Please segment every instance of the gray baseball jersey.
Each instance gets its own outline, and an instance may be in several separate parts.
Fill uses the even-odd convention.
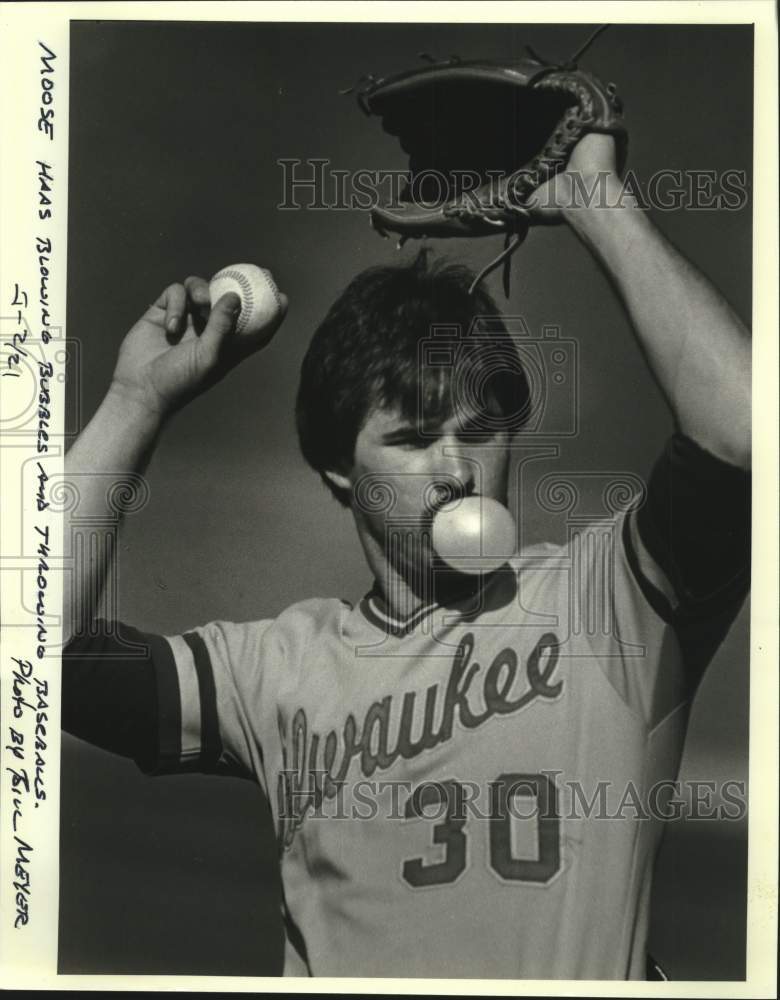
[[[405,624],[385,617],[372,595],[353,608],[337,600],[311,600],[294,605],[274,620],[242,624],[218,622],[163,640],[156,658],[159,701],[163,709],[161,769],[231,766],[257,778],[270,799],[279,840],[287,933],[287,974],[567,978],[643,978],[652,865],[661,827],[657,819],[636,817],[657,782],[676,776],[687,717],[686,685],[679,645],[672,629],[646,600],[631,566],[627,544],[657,588],[667,586],[626,518],[581,530],[566,546],[532,548],[514,566],[493,576],[483,592],[460,605],[424,608]]]
[[[214,623],[168,638],[130,631],[148,650],[144,671],[84,665],[84,654],[107,660],[123,647],[114,639],[74,642],[63,702],[64,727],[118,752],[130,754],[149,772],[230,771],[254,778],[266,792],[273,812],[282,875],[287,975],[573,978],[644,978],[652,871],[671,781],[677,774],[694,685],[734,616],[746,590],[749,522],[748,478],[677,435],[654,473],[646,506],[574,529],[565,544],[530,547],[461,603],[424,607],[403,623],[388,617],[374,593],[353,607],[337,599],[304,600],[270,621]],[[84,691],[117,703],[116,712],[87,713]],[[713,538],[727,508],[731,525]]]

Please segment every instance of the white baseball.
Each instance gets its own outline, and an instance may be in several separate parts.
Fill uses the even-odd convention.
[[[236,332],[240,335],[252,335],[267,327],[278,315],[282,308],[279,292],[269,271],[250,263],[241,263],[225,267],[214,275],[209,284],[210,297],[212,307],[225,293],[234,292],[240,296],[242,305],[236,326]]]

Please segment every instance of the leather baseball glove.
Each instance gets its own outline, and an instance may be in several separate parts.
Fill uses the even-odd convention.
[[[606,26],[601,26],[569,61],[560,65],[542,60],[529,48],[527,57],[508,63],[460,60],[457,56],[439,63],[424,55],[429,65],[384,78],[365,77],[355,89],[359,105],[367,115],[380,115],[385,132],[398,137],[409,158],[409,176],[398,202],[372,209],[371,224],[381,235],[399,234],[401,244],[409,238],[505,235],[505,249],[479,273],[471,289],[503,262],[504,288],[508,296],[510,257],[524,240],[535,218],[525,206],[530,194],[565,168],[574,147],[585,133],[608,133],[615,137],[618,170],[622,170],[627,152],[627,134],[623,124],[622,105],[615,86],[577,67],[577,59]]]

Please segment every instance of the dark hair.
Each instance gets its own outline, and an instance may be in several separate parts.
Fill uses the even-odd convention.
[[[302,454],[342,504],[349,505],[349,496],[324,476],[325,469],[347,472],[353,462],[355,441],[366,418],[374,409],[397,407],[407,420],[443,420],[456,410],[463,392],[475,396],[483,409],[487,394],[498,403],[502,416],[487,416],[493,430],[499,425],[516,431],[528,415],[529,385],[511,338],[490,295],[480,288],[468,293],[474,275],[465,267],[444,262],[428,263],[428,249],[423,248],[409,264],[372,267],[356,276],[330,309],[314,335],[303,361],[296,405],[297,427]],[[444,350],[443,359],[436,363],[436,349],[427,363],[424,341]],[[448,331],[439,339],[442,327]]]

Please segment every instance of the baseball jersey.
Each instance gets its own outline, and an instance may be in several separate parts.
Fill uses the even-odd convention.
[[[574,527],[564,544],[531,546],[458,603],[424,606],[403,623],[387,615],[376,592],[354,605],[333,598],[297,602],[274,619],[243,623],[213,622],[178,636],[135,635],[147,645],[157,693],[155,754],[141,765],[155,773],[200,770],[244,774],[260,783],[271,804],[281,866],[286,975],[644,979],[652,870],[663,824],[659,814],[664,783],[676,778],[695,681],[734,614],[744,587],[699,606],[676,577],[676,564],[659,555],[665,541],[641,527],[632,505],[611,518]]]

